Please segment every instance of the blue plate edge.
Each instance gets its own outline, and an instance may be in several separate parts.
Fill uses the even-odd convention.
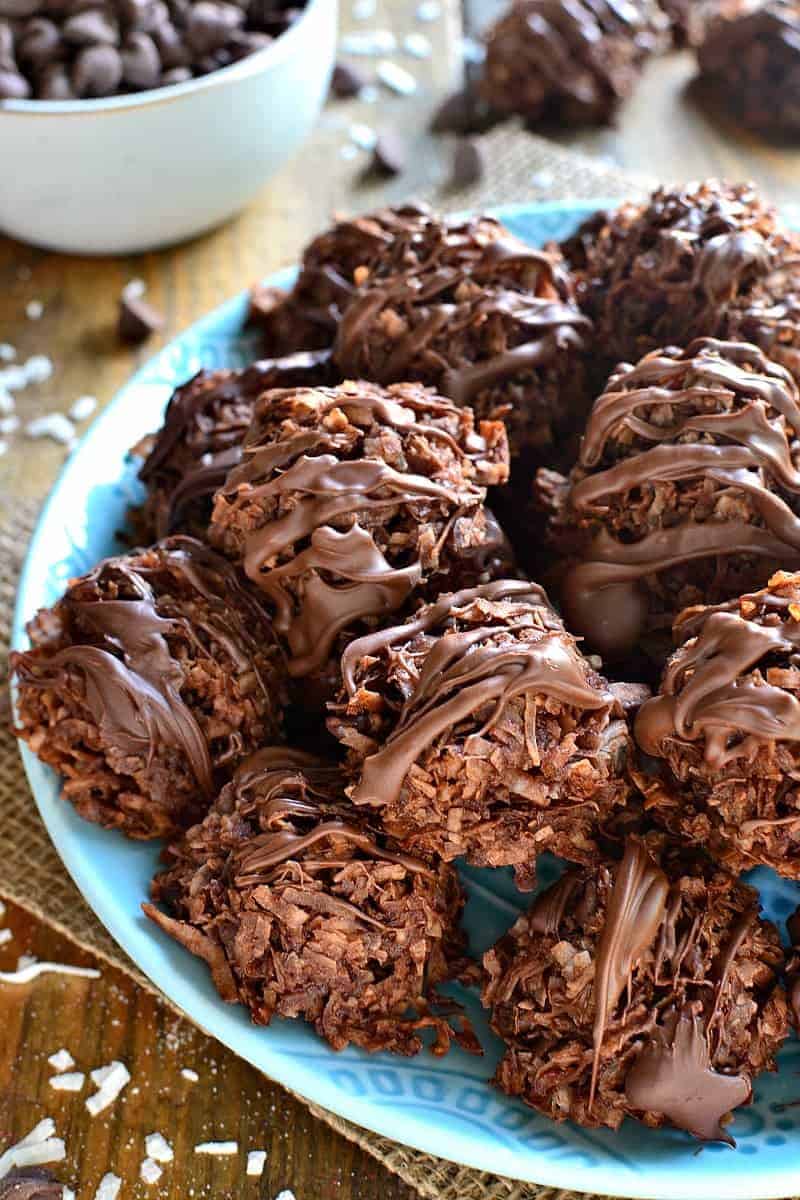
[[[471,1140],[448,1128],[448,1153],[444,1154],[434,1132],[428,1138],[425,1123],[417,1123],[418,1135],[402,1144],[450,1161],[543,1186],[585,1189],[596,1194],[655,1200],[707,1200],[709,1180],[698,1179],[698,1192],[687,1191],[684,1179],[677,1191],[668,1184],[669,1164],[647,1169],[646,1193],[635,1181],[636,1171],[619,1159],[613,1180],[603,1181],[603,1167],[538,1163],[535,1178],[525,1162],[531,1153],[523,1148],[511,1151],[492,1146],[478,1156],[471,1149]],[[77,887],[99,919],[124,950],[128,935],[123,923],[97,894],[88,866],[72,848],[55,835],[34,781],[38,771],[46,771],[25,744],[18,745],[27,777],[50,838]],[[309,1094],[288,1081],[280,1066],[287,1055],[275,1052],[276,1074],[256,1068],[302,1097],[374,1133],[395,1140],[390,1111],[334,1090],[319,1073],[314,1080],[328,1098]],[[247,294],[245,290],[192,323],[137,369],[83,435],[89,437],[110,420],[147,375],[151,362],[177,341],[211,327],[243,305]],[[42,508],[27,552],[19,582],[12,626],[11,648],[21,648],[25,643],[25,622],[33,614],[22,611],[38,546],[80,445],[66,460]],[[742,1172],[741,1182],[727,1173],[723,1191],[717,1192],[717,1200],[779,1200],[797,1190],[800,1174],[766,1168],[762,1160],[758,1191],[754,1192],[749,1170]],[[618,201],[600,199],[594,202],[584,201],[495,206],[490,212],[509,221],[519,215],[573,214],[579,219]],[[179,975],[166,985],[161,981],[159,969],[147,970],[136,957],[137,965],[192,1023],[239,1055],[231,1039],[210,1029],[194,1015],[190,1015],[183,993],[190,1004],[197,995],[190,984],[184,984]],[[287,286],[295,269],[286,268],[268,277],[273,286]],[[620,1177],[620,1167],[628,1176],[628,1181]]]

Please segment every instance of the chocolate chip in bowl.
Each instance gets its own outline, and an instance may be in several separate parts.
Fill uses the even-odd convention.
[[[81,0],[0,0],[0,156],[20,165],[0,197],[0,227],[20,239],[63,251],[82,253],[128,253],[168,245],[213,227],[241,209],[309,132],[324,101],[333,64],[336,30],[336,5],[330,0],[241,0],[115,0],[89,7]],[[202,150],[198,149],[197,130],[204,130]],[[34,138],[38,154],[28,152]]]

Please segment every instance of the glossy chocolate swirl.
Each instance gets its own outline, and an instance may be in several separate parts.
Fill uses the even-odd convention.
[[[696,636],[683,645],[667,665],[660,694],[644,704],[637,715],[635,730],[639,745],[650,755],[661,758],[667,740],[702,741],[705,760],[711,768],[722,768],[736,759],[750,760],[763,744],[778,741],[800,742],[800,699],[790,691],[770,683],[767,663],[781,659],[794,661],[800,649],[800,623],[793,617],[768,625],[731,611],[710,611]],[[760,667],[766,672],[767,678],[749,678]]]
[[[504,444],[492,450],[464,414],[457,412],[450,402],[411,385],[385,391],[366,384],[347,384],[339,388],[269,394],[246,440],[241,464],[230,474],[217,499],[214,517],[216,532],[223,541],[242,513],[241,554],[245,571],[269,599],[275,613],[275,629],[286,639],[291,653],[288,669],[296,677],[308,675],[326,664],[338,635],[363,619],[383,617],[402,608],[422,580],[425,569],[435,570],[455,520],[479,517],[487,551],[497,550],[497,527],[483,516],[484,480],[505,479]],[[424,565],[415,549],[420,522],[431,521],[439,536]],[[288,433],[282,412],[300,414]],[[406,531],[403,547],[392,532],[401,522]]]
[[[585,662],[557,620],[530,641],[519,635],[531,621],[520,616],[519,623],[478,625],[458,632],[446,630],[429,646],[413,690],[402,706],[395,728],[379,751],[364,760],[360,778],[350,796],[356,805],[382,805],[398,802],[408,770],[441,735],[492,704],[493,708],[480,727],[483,734],[495,726],[514,697],[541,693],[581,710],[595,711],[613,708],[614,696],[590,683]],[[343,668],[347,687],[353,688],[353,663],[397,642],[405,642],[446,622],[447,614],[478,599],[496,600],[513,599],[538,609],[548,607],[545,595],[534,585],[506,581],[487,585],[469,592],[445,596],[406,625],[368,635],[349,647]]]
[[[800,405],[797,388],[788,373],[750,345],[704,339],[684,351],[656,351],[612,379],[607,391],[594,405],[568,493],[567,508],[588,536],[580,561],[569,569],[562,588],[568,623],[608,656],[629,652],[647,625],[648,579],[698,560],[748,556],[767,563],[800,564],[800,472],[796,466]],[[642,497],[654,498],[644,514],[646,523],[633,524],[630,513],[643,512]]]
[[[614,886],[608,902],[605,923],[598,946],[595,964],[593,1045],[594,1049],[589,1101],[590,1110],[594,1100],[603,1042],[608,1021],[641,956],[655,941],[666,912],[669,884],[665,874],[654,862],[642,844],[632,839],[627,843],[623,859],[617,870]]]
[[[67,686],[70,675],[80,676],[84,686],[83,700],[105,744],[148,762],[162,746],[175,751],[185,759],[202,794],[209,799],[214,793],[214,776],[208,742],[186,697],[187,673],[182,661],[174,655],[169,643],[173,637],[189,645],[200,661],[209,654],[200,636],[204,634],[236,673],[252,673],[254,684],[269,699],[268,681],[260,679],[255,659],[261,637],[266,635],[264,620],[256,604],[242,588],[231,565],[194,539],[176,536],[142,555],[107,559],[87,575],[72,584],[55,610],[72,642],[44,655],[38,650],[16,656],[14,664],[20,688],[59,690]],[[205,616],[200,626],[162,599],[165,579],[169,587],[202,597]]]

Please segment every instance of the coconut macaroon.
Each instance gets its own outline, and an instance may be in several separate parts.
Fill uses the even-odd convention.
[[[650,833],[643,839],[629,838],[621,861],[568,870],[484,957],[483,1005],[491,1010],[491,1026],[507,1045],[493,1081],[502,1091],[519,1098],[552,1120],[617,1129],[627,1115],[653,1127],[671,1124],[704,1140],[733,1141],[726,1129],[728,1114],[751,1100],[753,1079],[775,1068],[775,1056],[788,1032],[788,1007],[779,979],[785,961],[777,929],[759,916],[758,892],[700,855]]]
[[[485,36],[487,52],[481,83],[482,95],[494,113],[521,116],[530,124],[582,125],[607,123],[638,82],[644,61],[654,52],[667,47],[669,22],[656,0],[635,0],[621,5],[610,0],[516,0],[490,27]]]
[[[344,311],[334,347],[334,359],[345,377],[372,379],[384,385],[414,379],[432,387],[458,404],[471,406],[479,419],[505,420],[512,454],[522,470],[546,453],[562,455],[566,439],[585,414],[586,398],[584,355],[590,343],[591,325],[574,303],[571,279],[557,250],[536,250],[512,235],[501,223],[489,217],[476,217],[462,223],[434,219],[412,239],[398,241],[392,252],[357,273],[358,291]]]
[[[487,486],[508,478],[508,447],[501,422],[475,422],[472,413],[418,385],[407,384],[385,389],[366,383],[348,383],[334,389],[295,389],[268,393],[259,400],[243,451],[243,460],[216,495],[210,535],[217,547],[241,562],[248,577],[261,590],[274,616],[274,627],[288,649],[289,671],[295,679],[338,680],[340,652],[348,639],[409,608],[423,596],[495,574],[508,551],[501,532],[484,505]]]
[[[205,539],[214,494],[241,457],[241,445],[251,421],[256,398],[268,388],[323,384],[335,381],[328,351],[295,353],[282,359],[263,360],[241,369],[202,370],[176,390],[168,403],[162,428],[133,451],[147,454],[138,475],[148,491],[144,505],[134,513],[136,534],[144,543],[179,532]]]
[[[579,303],[595,324],[595,356],[610,372],[620,361],[635,362],[645,353],[664,346],[685,346],[695,338],[707,336],[734,339],[741,336],[742,321],[780,301],[786,292],[785,267],[798,257],[798,237],[787,230],[774,208],[765,202],[752,184],[733,184],[711,180],[674,189],[659,188],[645,203],[626,203],[614,212],[594,215],[562,248],[574,272]],[[766,327],[763,343],[755,320],[747,336],[767,350],[772,336]],[[792,334],[800,346],[800,325]]]
[[[401,624],[382,628],[348,645],[342,660],[343,691],[328,720],[328,729],[348,751],[349,795],[357,809],[374,812],[388,833],[411,853],[453,860],[463,855],[476,866],[514,866],[518,885],[528,889],[534,885],[537,858],[545,849],[577,862],[591,862],[598,856],[597,837],[603,821],[625,802],[629,789],[624,770],[631,745],[621,699],[582,654],[537,585],[506,579],[443,596]]]
[[[386,1050],[410,1056],[422,1049],[422,1030],[435,1031],[434,1053],[446,1053],[455,1030],[432,1010],[436,986],[461,970],[464,941],[458,925],[464,899],[456,872],[445,864],[432,865],[404,853],[348,804],[340,771],[296,751],[264,749],[243,764],[204,820],[166,851],[167,867],[152,882],[153,905],[144,905],[146,914],[164,931],[207,963],[222,999],[246,1005],[255,1024],[268,1025],[274,1016],[305,1019],[338,1051],[351,1043],[371,1051]],[[456,1034],[470,1050],[477,1047],[470,1032]]]
[[[107,559],[83,577],[74,580],[53,608],[40,611],[28,627],[32,649],[10,656],[17,687],[17,733],[41,760],[56,769],[63,778],[62,794],[84,818],[139,839],[169,836],[200,818],[240,759],[266,741],[278,738],[286,698],[285,665],[266,615],[228,562],[194,539],[175,537],[143,552]]]
[[[688,842],[703,846],[731,870],[740,871],[764,864],[785,877],[800,878],[800,719],[800,574],[778,573],[764,589],[724,605],[687,610],[676,624],[676,635],[682,642],[667,664],[660,690],[639,712],[634,730],[640,748],[657,763],[657,775],[642,778],[650,814]]]
[[[700,339],[685,350],[665,349],[646,355],[636,366],[622,365],[592,408],[577,463],[568,480],[548,471],[539,473],[538,493],[551,508],[550,539],[561,564],[560,592],[567,626],[605,657],[625,658],[641,640],[651,640],[657,654],[664,650],[674,618],[688,604],[722,602],[763,584],[777,567],[800,567],[800,474],[797,467],[800,394],[791,375],[752,345]]]
[[[266,353],[282,355],[296,350],[331,347],[342,313],[357,291],[357,274],[385,257],[396,254],[398,245],[403,244],[406,254],[418,235],[437,219],[427,206],[408,204],[337,221],[308,244],[304,251],[297,280],[289,291],[266,285],[255,286],[251,294],[250,321],[260,329]]]

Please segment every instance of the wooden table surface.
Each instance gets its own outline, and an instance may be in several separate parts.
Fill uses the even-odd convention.
[[[286,1187],[304,1200],[411,1200],[411,1189],[311,1116],[300,1104],[174,1014],[121,973],[105,967],[96,982],[50,977],[23,988],[0,986],[0,1150],[50,1114],[67,1140],[68,1158],[59,1175],[83,1197],[91,1197],[102,1174],[112,1169],[126,1181],[123,1196],[200,1200],[204,1197],[273,1197]],[[104,404],[141,359],[217,303],[265,273],[292,260],[309,235],[323,226],[332,210],[353,211],[403,199],[445,177],[446,151],[425,129],[436,100],[460,78],[464,24],[474,33],[498,3],[488,0],[443,0],[440,19],[424,26],[415,21],[415,0],[379,0],[376,14],[359,27],[425,32],[434,46],[431,61],[404,60],[421,80],[418,94],[409,100],[384,94],[373,104],[350,102],[330,105],[311,141],[244,215],[220,230],[175,250],[122,259],[92,259],[57,256],[0,238],[0,341],[15,344],[20,358],[46,353],[56,368],[49,383],[19,393],[18,410],[23,420],[57,409],[66,411],[78,396],[91,394]],[[755,179],[775,201],[788,204],[800,198],[800,153],[764,146],[712,121],[694,101],[689,85],[693,72],[691,54],[674,54],[650,64],[640,88],[614,129],[563,134],[560,141],[669,182],[713,174]],[[82,1097],[50,1090],[47,1056],[66,1045],[84,1071],[118,1058],[127,1064],[133,1078],[121,1101],[100,1118],[88,1118]],[[0,465],[0,508],[12,506],[16,497],[43,496],[63,460],[64,450],[55,444],[14,438]],[[400,127],[412,151],[403,177],[382,183],[363,179],[365,156],[349,159],[340,154],[350,124],[359,119],[378,129]],[[135,277],[146,281],[149,299],[166,315],[164,334],[136,353],[119,347],[113,333],[115,303],[123,284]],[[0,951],[0,970],[14,965],[20,954],[77,963],[90,960],[44,926],[11,905],[4,921],[14,936]],[[261,1183],[245,1178],[234,1160],[198,1158],[192,1151],[198,1141],[229,1139],[269,1152]],[[175,1161],[155,1188],[136,1183],[145,1133],[161,1131],[176,1148]],[[24,315],[29,300],[41,300],[45,314],[36,322]],[[356,27],[347,0],[343,0],[342,27]],[[201,1077],[192,1085],[180,1073],[188,1066]]]

